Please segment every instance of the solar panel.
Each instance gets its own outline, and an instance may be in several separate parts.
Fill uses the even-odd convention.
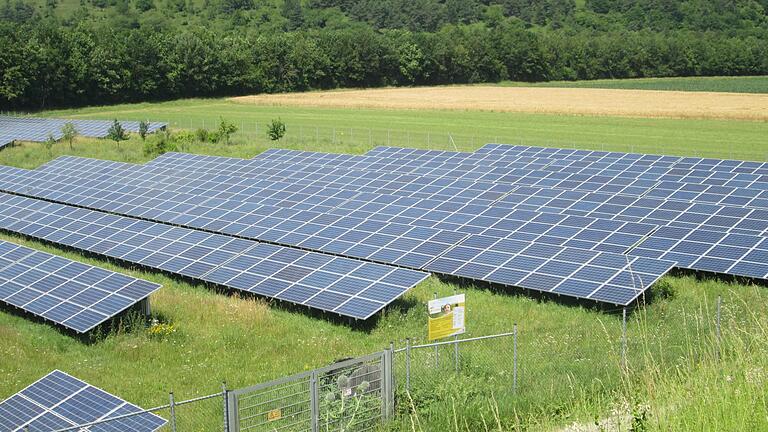
[[[359,319],[367,319],[426,278],[428,273],[262,243],[120,216],[17,196],[0,194],[0,228],[17,233],[155,269],[168,272],[234,289]]]
[[[146,299],[153,292],[160,288],[160,285],[88,265],[0,240],[0,301],[80,333],[85,333],[134,305]]]
[[[3,145],[1,141],[11,142],[15,140],[21,141],[44,142],[51,136],[59,140],[62,136],[62,127],[68,123],[72,123],[80,136],[99,138],[105,138],[114,121],[100,120],[58,119],[0,116],[0,128],[4,139],[0,139],[0,149]],[[139,133],[139,121],[120,121],[120,123],[127,132],[134,133]],[[166,127],[167,123],[151,122],[148,126],[148,133],[153,133]]]
[[[166,424],[166,420],[152,413],[145,413],[143,409],[105,391],[58,370],[54,371],[0,403],[0,430],[11,432],[53,431],[103,421],[86,429],[93,431],[119,431],[154,432]],[[114,420],[108,420],[134,413],[135,415]]]
[[[531,243],[509,239],[498,239],[482,236],[470,236],[450,251],[428,264],[425,269],[430,271],[506,285],[517,286],[527,289],[621,305],[627,305],[639,297],[642,293],[675,265],[674,261],[654,260],[618,254],[606,253],[539,243]]]

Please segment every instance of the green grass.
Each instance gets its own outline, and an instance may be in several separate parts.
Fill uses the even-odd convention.
[[[495,292],[480,286],[457,287],[433,277],[410,292],[396,307],[380,317],[370,328],[328,319],[264,301],[228,296],[160,274],[147,273],[9,235],[1,238],[162,283],[164,287],[151,297],[155,316],[172,324],[177,331],[165,338],[151,337],[144,329],[116,332],[89,344],[46,324],[7,310],[0,312],[0,398],[12,394],[56,367],[146,407],[164,404],[171,389],[178,400],[218,392],[223,380],[233,389],[327,364],[337,358],[370,353],[411,336],[423,340],[426,334],[425,302],[436,292],[445,296],[457,289],[467,292],[469,337],[512,330],[512,323],[519,323],[520,388],[516,396],[509,393],[510,344],[507,339],[469,349],[471,373],[460,379],[423,373],[424,385],[414,389],[415,413],[401,403],[393,430],[482,430],[501,423],[502,429],[557,430],[563,425],[610,418],[617,406],[631,415],[647,405],[650,430],[673,430],[734,429],[749,411],[758,414],[751,430],[765,429],[765,400],[745,378],[724,386],[728,376],[745,377],[748,370],[765,371],[765,324],[768,320],[768,292],[765,288],[685,276],[664,278],[674,296],[657,299],[629,316],[629,373],[624,376],[619,367],[621,316],[580,306],[538,300],[515,291]],[[765,151],[766,124],[757,122],[628,119],[476,113],[260,108],[215,100],[186,101],[53,112],[45,115],[103,118],[168,119],[189,128],[184,119],[211,124],[221,115],[236,122],[264,122],[282,116],[293,135],[296,127],[342,124],[354,128],[351,140],[337,125],[337,139],[304,137],[281,143],[289,147],[325,151],[363,152],[386,137],[379,132],[389,130],[390,137],[409,131],[432,134],[449,129],[467,135],[477,130],[528,134],[529,139],[569,138],[607,142],[608,148],[620,149],[631,135],[638,145],[653,145],[652,133],[669,139],[682,154],[708,153],[727,157],[730,152]],[[146,161],[139,138],[133,137],[119,146],[103,140],[79,139],[71,152],[66,144],[56,144],[51,155],[39,144],[25,144],[0,151],[0,163],[31,168],[63,153],[134,162]],[[249,157],[272,145],[264,138],[241,133],[230,146],[194,143],[190,152]],[[734,346],[717,365],[712,363],[713,307],[717,295],[724,295],[724,322]],[[187,407],[189,430],[202,430],[211,417]],[[379,133],[375,139],[353,138],[370,123]],[[731,151],[722,144],[702,145],[712,138],[734,143]],[[466,151],[480,145],[482,141],[460,144]],[[738,404],[729,414],[723,410],[731,402]],[[698,407],[697,400],[707,401],[707,410]],[[494,400],[488,397],[488,388],[494,389]],[[681,396],[691,403],[675,403]],[[413,140],[411,146],[427,147]]]
[[[718,120],[621,118],[466,111],[429,111],[268,107],[234,103],[225,99],[193,100],[50,111],[42,114],[54,117],[167,121],[175,128],[194,129],[202,127],[215,128],[222,117],[235,123],[241,130],[234,138],[245,146],[234,149],[215,145],[194,150],[208,153],[249,157],[270,146],[305,148],[336,152],[361,153],[377,145],[392,145],[446,150],[473,150],[489,142],[650,153],[764,160],[768,159],[768,122]],[[266,123],[280,117],[287,125],[287,135],[280,144],[271,143],[266,137]]]
[[[658,78],[614,79],[606,79],[586,81],[555,81],[536,83],[514,82],[501,82],[502,86],[527,87],[550,87],[583,88],[628,89],[709,92],[762,93],[768,93],[768,76],[746,76],[744,77],[680,77]]]

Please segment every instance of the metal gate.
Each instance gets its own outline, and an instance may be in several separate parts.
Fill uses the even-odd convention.
[[[392,350],[387,350],[366,356],[342,361],[325,367],[242,389],[228,392],[228,432],[252,431],[257,432],[266,431],[353,432],[373,429],[392,416],[394,401],[394,394],[392,380]]]

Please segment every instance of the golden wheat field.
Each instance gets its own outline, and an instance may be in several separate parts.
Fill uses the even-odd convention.
[[[456,86],[339,90],[281,94],[267,94],[232,98],[235,102],[273,106],[295,106],[341,108],[409,109],[452,110],[467,110],[536,113],[640,117],[705,118],[754,120],[768,120],[768,94],[632,90],[571,88],[505,87],[486,85],[472,86]]]

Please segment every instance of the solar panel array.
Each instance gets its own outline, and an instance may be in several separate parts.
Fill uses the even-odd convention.
[[[146,298],[153,292],[160,288],[160,285],[81,263],[4,241],[0,241],[0,302],[13,306],[80,333],[86,332]]]
[[[199,181],[191,180],[189,193],[170,192],[168,188],[175,189],[183,179],[166,177],[147,180],[160,189],[146,188],[132,192],[129,180],[91,182],[85,187],[81,178],[27,173],[17,169],[5,169],[0,188],[23,194],[137,216],[277,243],[417,269],[425,269],[429,263],[462,242],[470,234],[477,232],[500,239],[505,237],[532,245],[538,236],[532,236],[534,232],[544,233],[540,227],[563,228],[568,232],[551,232],[561,236],[559,242],[575,241],[581,246],[609,252],[615,249],[625,250],[655,227],[632,224],[613,224],[589,227],[592,221],[578,220],[547,221],[539,220],[529,226],[525,221],[530,214],[514,214],[505,226],[498,225],[489,230],[481,227],[494,217],[501,221],[499,215],[471,216],[478,221],[474,226],[467,224],[465,232],[446,230],[420,226],[422,219],[414,219],[411,224],[379,221],[369,218],[342,216],[314,211],[255,204],[254,198],[263,199],[260,191],[223,198],[230,187],[218,176],[210,184],[210,200],[201,205],[189,206],[190,201],[200,202],[207,192]],[[604,296],[606,291],[584,289],[578,296],[595,300],[624,304],[632,300],[647,287],[636,280],[616,279],[616,289],[623,289],[625,294]],[[657,279],[669,269],[673,263],[660,262],[644,281]],[[523,281],[518,286],[540,291],[540,285]],[[577,264],[587,265],[592,257],[579,255]],[[323,194],[316,190],[314,195],[307,195],[310,201]],[[120,176],[119,169],[113,166],[109,173]],[[569,234],[581,233],[583,237],[569,238]],[[270,191],[265,199],[273,199],[275,191]],[[564,250],[573,249],[569,246],[553,245]],[[518,265],[517,261],[509,261],[510,266]],[[584,224],[588,229],[576,228]],[[204,205],[209,202],[217,206]]]
[[[250,160],[171,153],[141,165],[68,157],[58,159],[34,171],[7,168],[1,169],[0,190],[18,194],[187,228],[367,261],[618,304],[629,304],[671,267],[675,267],[768,279],[768,270],[763,259],[768,249],[768,176],[762,164],[621,153],[490,145],[474,153],[450,152],[382,147],[360,156],[272,149]]]
[[[125,217],[28,198],[0,193],[0,229],[16,233],[186,277],[354,318],[367,319],[427,277],[428,273],[300,250]]]
[[[44,377],[0,403],[0,430],[11,432],[35,432],[54,431],[107,420],[84,429],[93,432],[123,431],[146,432],[154,432],[167,423],[164,419],[154,414],[144,412],[141,408],[61,371],[55,370]],[[123,416],[127,417],[111,420]]]
[[[114,121],[98,120],[58,119],[0,116],[0,148],[5,146],[15,141],[21,141],[44,142],[51,136],[58,140],[62,137],[62,127],[68,123],[72,123],[80,136],[99,138],[105,138]],[[119,121],[123,128],[128,132],[139,133],[139,121]],[[148,133],[153,133],[166,127],[168,123],[149,122]]]
[[[465,205],[446,216],[444,211],[430,211],[416,219],[403,217],[396,198],[386,197],[373,198],[370,202],[361,201],[361,196],[349,200],[329,211],[334,214],[353,215],[367,220],[379,219],[384,215],[399,215],[397,220],[416,225],[452,229],[471,234],[478,234],[476,230],[486,227],[484,233],[500,235],[501,226],[505,237],[620,253],[627,252],[645,239],[637,254],[649,257],[659,257],[678,262],[678,267],[713,272],[712,262],[718,262],[718,269],[725,266],[722,255],[724,249],[729,252],[729,274],[758,278],[767,276],[761,262],[754,262],[759,252],[768,248],[762,237],[768,228],[768,212],[758,209],[652,198],[634,198],[598,193],[590,193],[556,189],[519,187],[494,202],[481,213],[476,205]],[[696,230],[695,238],[709,238],[718,241],[717,233],[733,234],[717,246],[731,246],[738,240],[740,249],[724,248],[710,248],[698,255],[701,247],[686,249],[685,242],[667,254],[659,254],[659,249],[651,239],[664,235],[665,231],[653,234],[657,227],[666,225]],[[184,172],[174,171],[175,175],[193,178],[194,166],[181,161]],[[125,167],[145,179],[154,171],[133,167]],[[214,160],[220,165],[223,158],[195,157],[195,159]],[[469,218],[460,226],[454,223],[458,218]],[[217,181],[227,183],[227,176],[216,176]],[[82,160],[69,160],[73,164],[88,164]],[[435,201],[443,208],[447,207],[445,202]],[[559,216],[543,215],[538,213],[557,213]],[[95,178],[102,178],[98,167]],[[435,221],[442,215],[443,219],[436,226]],[[389,204],[381,205],[376,199],[380,199]],[[112,166],[108,170],[113,171],[121,168]],[[445,222],[446,217],[452,218],[450,224]],[[530,221],[526,224],[518,226],[521,221]],[[504,215],[503,221],[498,219],[499,214]],[[622,221],[635,224],[621,225]],[[366,211],[358,210],[362,204]],[[406,211],[418,210],[411,207]],[[356,187],[350,184],[347,189]]]

